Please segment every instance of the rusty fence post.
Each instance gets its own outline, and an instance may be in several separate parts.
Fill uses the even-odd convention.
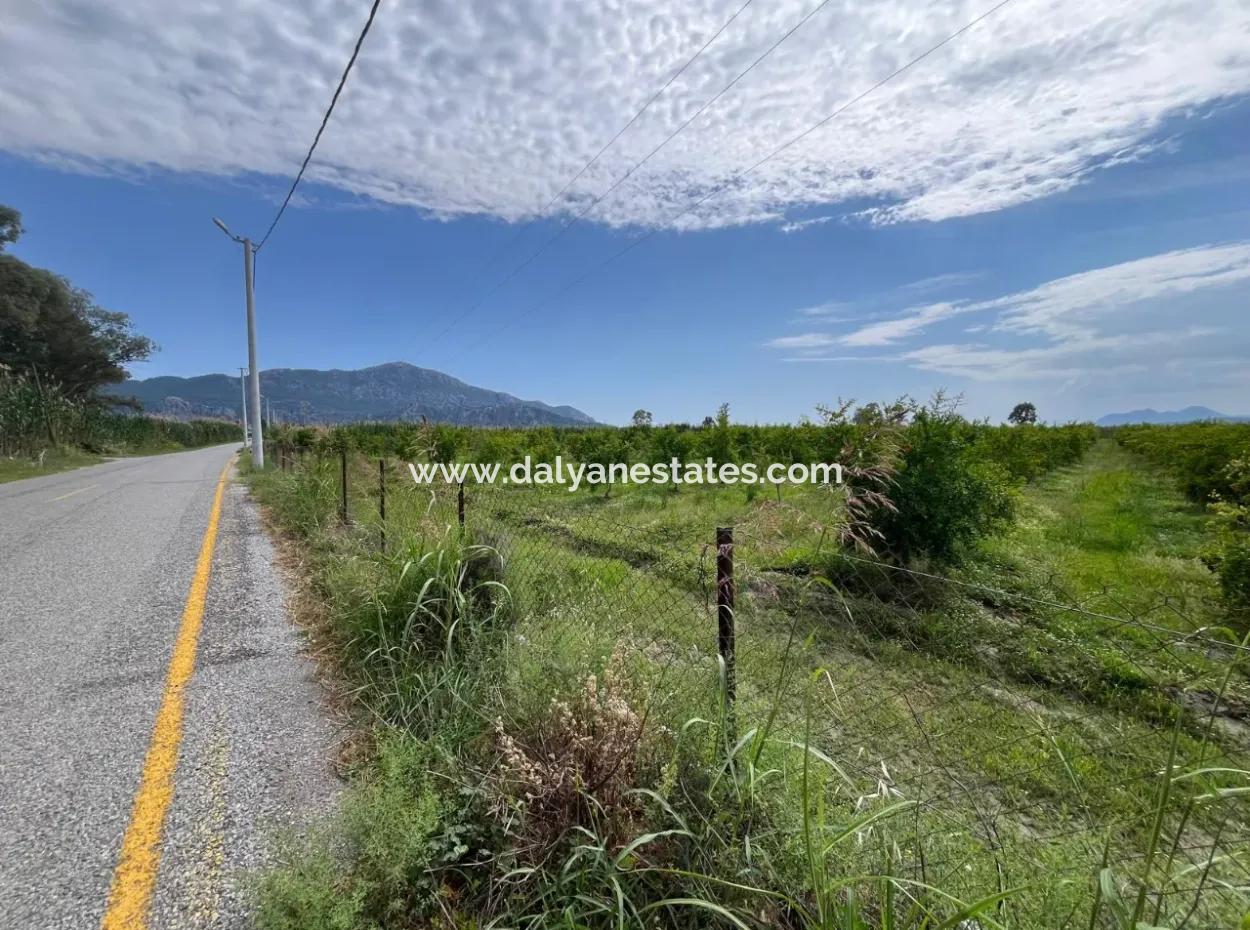
[[[463,529],[465,525],[465,504],[464,481],[459,481],[458,486],[457,503],[458,521],[461,528]]]
[[[340,462],[341,492],[340,514],[341,520],[345,525],[349,520],[348,501],[347,453],[346,448],[340,449]]]
[[[728,723],[732,734],[733,727],[733,709],[736,691],[735,668],[735,622],[734,539],[732,527],[717,527],[716,532],[716,578],[718,637],[718,653],[724,662],[725,674],[724,688]]]
[[[382,549],[385,549],[386,543],[386,485],[385,478],[386,476],[384,459],[379,458],[378,463],[379,495],[380,541]]]

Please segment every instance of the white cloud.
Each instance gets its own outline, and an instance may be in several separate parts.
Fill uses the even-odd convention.
[[[1146,301],[1173,298],[1196,291],[1250,281],[1250,243],[1179,250],[1069,276],[1050,282],[1032,290],[983,303],[980,307],[1001,309],[996,330],[1041,334],[1056,339],[1073,339],[1091,334],[1102,317]]]
[[[884,361],[943,376],[993,384],[1046,383],[1060,391],[1084,392],[1096,383],[1124,392],[1144,395],[1163,390],[1174,396],[1215,391],[1235,392],[1247,382],[1244,358],[1250,357],[1250,322],[1244,312],[1250,292],[1250,241],[1173,251],[1066,276],[1026,290],[986,300],[936,303],[915,308],[896,318],[874,322],[845,333],[811,333],[788,342],[776,339],[768,345],[796,351],[787,361]],[[923,345],[889,354],[847,356],[830,353],[831,346],[854,348],[889,346],[905,342],[940,322],[975,313],[983,315],[976,325],[958,327],[978,341]]]
[[[830,301],[820,304],[801,308],[794,312],[801,318],[805,320],[817,320],[828,323],[847,322],[863,319],[864,315],[862,311],[857,311],[855,303],[840,301]]]
[[[785,222],[788,211],[870,198],[886,203],[873,218],[933,220],[1000,209],[1074,186],[1099,165],[1148,154],[1162,121],[1250,90],[1250,20],[1243,0],[1017,0],[829,124],[678,221],[682,208],[984,11],[985,0],[886,0],[870,4],[834,0],[590,215],[598,222],[691,228],[760,221]],[[446,216],[481,214],[516,220],[531,218],[732,11],[741,0],[630,0],[622,4],[529,0],[506,4],[441,0],[404,4],[386,0],[308,176],[349,192]],[[216,0],[202,4],[162,0],[47,0],[6,5],[0,38],[2,148],[79,167],[290,176],[298,166],[363,19],[364,6],[345,0]],[[602,191],[815,5],[813,0],[754,3],[575,187],[563,207],[576,209]]]
[[[920,369],[977,381],[1022,381],[1084,378],[1094,374],[1100,377],[1117,376],[1148,371],[1148,366],[1142,361],[1121,361],[1120,356],[1127,351],[1177,346],[1187,340],[1197,339],[1209,334],[1199,331],[1177,330],[1126,336],[1095,337],[1077,342],[1022,349],[1000,349],[977,345],[935,345],[902,354],[901,358]]]
[[[937,322],[966,311],[963,306],[950,303],[937,303],[914,309],[907,316],[878,322],[867,325],[838,338],[838,342],[847,346],[874,346],[885,345],[896,342]]]
[[[939,274],[921,279],[901,286],[900,290],[918,294],[928,293],[959,288],[983,278],[986,273],[979,271],[966,271]]]
[[[864,326],[838,338],[839,343],[848,346],[882,345],[897,342],[951,317],[977,312],[996,311],[998,320],[991,326],[971,326],[968,331],[996,331],[1045,335],[1055,340],[1070,341],[1091,337],[1096,332],[1099,319],[1143,303],[1250,280],[1250,242],[1173,251],[1063,277],[1022,292],[988,300],[933,304],[912,309],[902,316]]]
[[[897,361],[901,358],[896,355],[891,356],[835,355],[810,354],[783,358],[780,360],[787,363],[806,362],[862,362]]]
[[[775,338],[766,343],[767,347],[775,348],[809,350],[823,348],[838,343],[838,338],[830,334],[820,333],[806,333],[797,335]]]
[[[790,221],[783,224],[779,227],[782,232],[787,234],[801,231],[808,228],[825,224],[836,218],[835,216],[827,215],[799,221]]]

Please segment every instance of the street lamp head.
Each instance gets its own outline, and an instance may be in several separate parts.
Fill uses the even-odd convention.
[[[220,219],[216,217],[213,217],[213,223],[227,235],[234,239],[238,239],[230,231],[224,222]]]

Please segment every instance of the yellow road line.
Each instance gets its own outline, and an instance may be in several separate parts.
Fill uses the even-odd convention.
[[[183,731],[184,691],[192,675],[205,604],[225,485],[233,459],[226,464],[218,480],[208,522],[170,663],[161,705],[157,716],[128,827],[124,837],[101,930],[145,930],[150,902],[158,871],[164,822],[173,794],[173,781]]]
[[[67,493],[57,497],[50,499],[50,502],[60,501],[72,496],[97,487],[97,485],[90,485]]]

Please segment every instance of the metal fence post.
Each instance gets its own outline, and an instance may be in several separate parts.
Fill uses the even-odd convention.
[[[457,505],[459,526],[463,529],[465,525],[465,503],[464,484],[461,480],[458,484]]]
[[[341,478],[341,498],[340,515],[342,523],[347,523],[349,519],[348,504],[347,450],[344,448],[340,450]]]
[[[718,652],[725,664],[725,696],[728,718],[732,730],[732,717],[736,691],[735,670],[735,629],[734,616],[735,594],[734,567],[734,540],[732,527],[717,527],[716,532],[716,576],[718,635]]]
[[[383,458],[378,459],[379,497],[380,540],[383,549],[386,545],[386,495],[385,472],[385,463]]]

